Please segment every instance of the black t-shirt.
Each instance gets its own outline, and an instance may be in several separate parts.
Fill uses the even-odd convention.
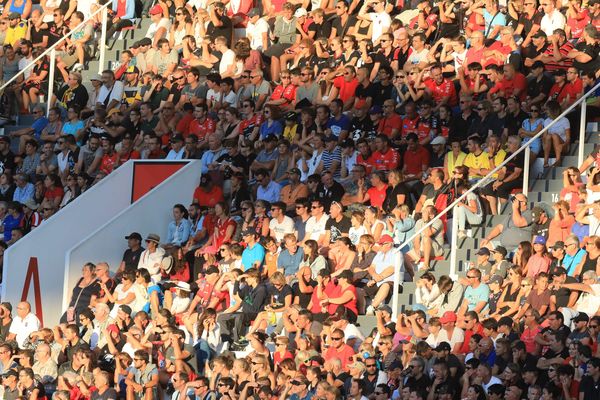
[[[543,358],[548,359],[559,357],[563,359],[567,359],[569,357],[569,353],[568,349],[565,345],[561,351],[555,351],[550,348],[545,352],[542,355]]]
[[[89,95],[86,89],[83,85],[78,85],[74,90],[69,90],[69,86],[65,85],[57,92],[57,98],[68,107],[72,107],[76,106],[80,108],[83,105],[87,104],[89,97]]]
[[[271,284],[268,288],[268,293],[271,299],[271,305],[276,307],[285,305],[285,298],[288,296],[292,296],[293,294],[292,288],[286,284],[280,290]]]
[[[539,224],[534,222],[532,225],[532,235],[535,236],[542,236],[546,238],[548,237],[549,231],[550,220],[549,217],[545,223],[543,223]]]
[[[292,287],[292,292],[294,297],[299,299],[299,305],[304,308],[307,308],[312,296],[312,292],[310,293],[302,293],[300,290],[298,282],[295,282]],[[310,286],[314,288],[317,286],[317,282],[310,280],[312,281],[308,282],[308,286]]]
[[[230,44],[232,37],[232,23],[230,18],[223,14],[220,18],[222,25],[218,27],[215,27],[211,20],[208,25],[206,33],[207,37],[209,37],[213,39],[219,36],[223,36],[227,39],[227,43]]]
[[[397,200],[397,195],[405,195],[405,202],[412,210],[411,197],[410,192],[407,186],[403,183],[400,183],[394,187],[390,186],[386,189],[386,197],[383,204],[383,209],[387,214],[391,213],[394,208],[398,205]]]
[[[145,248],[141,247],[139,249],[134,251],[129,248],[125,250],[122,261],[125,263],[125,268],[128,269],[135,270],[137,269],[141,254],[144,250],[144,249]]]
[[[527,114],[521,110],[516,116],[512,113],[508,113],[505,120],[505,127],[507,128],[509,136],[514,135],[518,135],[518,132],[521,127],[524,120],[528,118]]]
[[[182,91],[184,87],[184,86],[178,87],[180,86],[174,85],[173,85],[169,91],[170,92],[168,93],[173,95],[172,103],[176,105],[179,101],[181,97]]]
[[[13,173],[15,170],[16,165],[15,162],[15,156],[12,151],[9,150],[8,153],[4,154],[0,153],[0,174],[3,174],[7,169],[12,171]]]
[[[579,387],[579,393],[583,395],[583,400],[598,400],[598,393],[600,393],[600,380],[595,381],[592,376],[586,375],[582,377]]]
[[[506,176],[507,176],[511,174],[515,171],[515,168],[521,169],[521,173],[523,171],[524,167],[524,152],[520,152],[511,160],[506,164]],[[507,158],[509,157],[511,153],[507,153]]]
[[[363,119],[359,119],[358,117],[354,117],[351,121],[350,136],[354,141],[357,141],[368,133],[375,132],[372,120],[367,114]]]
[[[63,23],[60,27],[54,22],[52,21],[47,23],[48,28],[47,29],[49,41],[48,39],[48,47],[50,47],[60,40],[64,36],[69,32],[68,27]]]
[[[585,73],[592,71],[595,72],[598,67],[599,61],[598,55],[600,50],[600,45],[596,44],[592,45],[584,42],[579,42],[575,47],[575,49],[588,55],[591,57],[591,60],[585,63],[580,62],[576,60],[573,60],[573,66],[578,69],[583,71]]]
[[[94,400],[114,400],[118,399],[118,395],[115,389],[111,388],[108,388],[104,393],[100,395],[98,391],[94,391],[89,399]]]
[[[330,230],[330,242],[333,243],[340,238],[341,238],[343,233],[349,234],[348,233],[351,226],[351,222],[349,218],[345,216],[338,222],[333,218],[329,218],[326,224],[326,230]]]
[[[308,27],[308,31],[311,32],[315,32],[315,34],[313,38],[315,40],[321,38],[329,38],[329,37],[331,33],[331,24],[326,20],[324,20],[322,24],[318,24],[313,21]]]
[[[340,17],[336,17],[332,20],[332,24],[331,27],[336,29],[336,35],[337,37],[341,37],[345,36],[349,28],[353,27],[356,23],[356,21],[357,21],[355,16],[351,15],[347,19],[345,24],[342,27],[341,19]]]
[[[432,382],[430,378],[426,375],[424,374],[418,379],[416,379],[412,376],[408,378],[405,384],[405,386],[409,386],[411,389],[411,391],[415,389],[422,393],[426,393],[428,391],[431,386]]]
[[[539,25],[544,14],[537,12],[531,17],[533,18],[528,18],[527,13],[523,13],[519,16],[518,25],[523,24],[523,29],[521,35],[525,39],[531,30],[534,24]]]
[[[391,98],[393,86],[392,84],[382,85],[379,81],[373,85],[374,98],[373,96],[373,104],[376,105],[382,106],[385,100]]]
[[[567,307],[571,293],[571,290],[563,287],[560,288],[551,292],[551,294],[555,296],[556,300],[556,307],[558,308],[563,307]],[[567,275],[565,283],[568,284],[577,283],[577,280],[573,277]]]
[[[322,184],[319,188],[317,192],[317,197],[322,201],[325,208],[328,212],[331,202],[335,201],[340,202],[345,192],[343,186],[339,183],[334,181],[333,185],[329,188],[325,188]]]
[[[547,96],[551,89],[553,84],[551,79],[547,75],[543,75],[539,81],[534,78],[528,79],[527,84],[527,96],[533,99],[542,93],[546,94]]]
[[[31,41],[33,45],[40,44],[43,42],[43,38],[49,36],[49,34],[48,30],[44,29],[37,30],[34,25],[31,29]]]

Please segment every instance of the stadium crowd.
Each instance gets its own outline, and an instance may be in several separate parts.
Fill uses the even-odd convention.
[[[119,45],[122,32],[139,29],[139,17],[152,20],[143,37],[131,44],[107,70],[84,83],[81,71],[98,54],[99,17],[77,29],[99,6],[93,1],[7,0],[0,19],[0,74],[4,83],[26,70],[1,93],[0,112],[8,122],[15,115],[32,114],[33,125],[0,135],[0,188],[1,252],[129,159],[201,159],[202,178],[189,205],[175,204],[167,235],[130,233],[120,266],[96,260],[84,266],[60,325],[43,327],[28,303],[0,303],[0,372],[4,399],[263,399],[592,400],[600,394],[600,263],[600,151],[594,150],[580,167],[562,165],[580,127],[577,109],[559,120],[560,114],[599,82],[600,0],[438,1],[306,0],[154,1],[114,0],[109,17],[108,46]],[[555,119],[554,125],[531,145],[532,162],[539,157],[547,169],[564,166],[563,187],[555,204],[533,204],[522,194],[524,159],[521,153],[445,216],[404,246],[407,239]],[[511,211],[487,233],[463,277],[456,279],[432,268],[448,247],[448,220],[456,217],[460,242],[467,247],[471,230],[503,207]],[[417,285],[410,304],[403,304],[396,317],[389,303],[396,273]],[[75,33],[58,47],[54,95],[48,99],[49,60],[44,58],[28,68],[31,61],[75,27]],[[600,90],[586,98],[589,122],[600,114]],[[375,328],[367,332],[357,317],[372,314]]]

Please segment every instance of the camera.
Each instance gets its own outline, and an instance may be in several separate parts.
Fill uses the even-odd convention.
[[[511,203],[513,203],[517,200],[516,199],[515,195],[511,195],[509,199],[510,199]]]
[[[411,373],[413,368],[412,366],[408,366],[405,370],[402,371],[400,375],[403,377],[405,377]]]

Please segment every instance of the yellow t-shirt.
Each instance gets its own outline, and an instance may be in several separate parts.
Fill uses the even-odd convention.
[[[14,47],[15,43],[20,40],[25,38],[27,30],[27,24],[21,20],[14,28],[8,27],[6,31],[6,35],[5,39],[4,44],[5,45],[9,44]]]
[[[478,155],[473,154],[475,153],[470,153],[465,157],[463,165],[475,169],[490,169],[489,157],[488,152],[483,151]],[[484,176],[477,174],[473,174],[469,173],[469,179],[480,179]]]

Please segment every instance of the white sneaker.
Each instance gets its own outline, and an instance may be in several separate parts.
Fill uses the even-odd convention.
[[[375,314],[375,310],[373,306],[371,305],[369,305],[366,310],[365,315],[373,315]]]
[[[72,66],[71,71],[72,72],[76,72],[80,71],[84,69],[84,65],[80,63],[76,63]]]
[[[464,230],[459,230],[461,231],[458,231],[457,236],[459,239],[463,239],[468,236],[467,235],[465,231]]]

